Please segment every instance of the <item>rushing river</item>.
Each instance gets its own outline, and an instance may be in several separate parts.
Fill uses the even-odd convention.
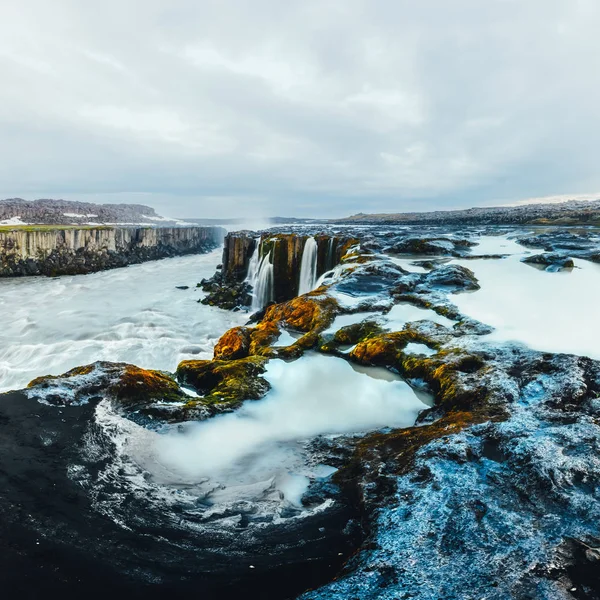
[[[223,252],[219,249],[207,254],[166,259],[93,274],[53,278],[39,277],[0,279],[0,319],[2,323],[2,343],[0,347],[0,391],[22,388],[35,377],[46,374],[60,374],[71,368],[99,360],[130,362],[141,367],[173,371],[181,360],[189,358],[211,358],[213,345],[225,330],[246,320],[247,315],[225,311],[197,303],[202,293],[194,287],[202,278],[212,276]],[[190,286],[185,291],[177,286]]]

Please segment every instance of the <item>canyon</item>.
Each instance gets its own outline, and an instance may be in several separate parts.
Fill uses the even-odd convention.
[[[600,333],[594,305],[600,292],[600,236],[595,229],[384,227],[290,227],[227,233],[223,250],[79,277],[81,304],[107,288],[127,299],[126,270],[136,277],[135,318],[148,327],[128,327],[127,311],[115,314],[109,330],[87,317],[77,321],[79,330],[62,351],[70,357],[29,378],[42,331],[54,344],[55,328],[18,303],[28,279],[6,279],[5,312],[17,315],[11,337],[25,336],[29,357],[16,341],[1,357],[8,373],[19,372],[0,399],[0,425],[2,429],[0,553],[14,581],[43,582],[46,590],[83,593],[91,587],[146,597],[187,597],[201,586],[205,598],[252,597],[322,599],[545,598],[555,600],[599,598],[599,438],[600,356],[595,343]],[[50,296],[60,279],[31,279],[37,290]],[[76,579],[68,569],[75,559],[78,566]],[[60,302],[48,310],[61,314]]]

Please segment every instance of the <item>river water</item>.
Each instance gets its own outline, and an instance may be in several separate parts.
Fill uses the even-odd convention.
[[[181,360],[192,358],[211,358],[214,344],[225,330],[246,320],[248,315],[225,311],[197,303],[203,293],[195,287],[200,280],[213,274],[222,254],[220,249],[207,254],[173,258],[91,274],[55,278],[39,277],[0,279],[0,320],[2,324],[2,343],[0,347],[0,391],[25,387],[30,380],[40,375],[63,373],[71,368],[98,360],[129,362],[145,368],[173,371]],[[177,289],[177,286],[190,286],[185,290]]]

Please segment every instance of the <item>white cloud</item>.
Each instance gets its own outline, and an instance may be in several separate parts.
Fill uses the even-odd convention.
[[[229,0],[107,0],[100,4],[66,0],[25,0],[0,4],[0,136],[0,177],[4,195],[84,197],[123,201],[137,192],[173,216],[214,216],[234,209],[231,198],[246,206],[259,199],[264,213],[340,215],[361,210],[405,210],[481,204],[492,198],[514,199],[600,189],[595,146],[600,130],[597,114],[600,84],[594,75],[600,66],[600,5],[593,0],[532,0],[526,3],[510,0],[409,1],[363,0],[290,2]]]

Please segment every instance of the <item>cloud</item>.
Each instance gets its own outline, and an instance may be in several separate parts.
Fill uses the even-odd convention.
[[[600,131],[597,115],[600,86],[595,74],[600,66],[600,5],[594,0],[468,0],[444,1],[331,0],[282,3],[275,0],[107,0],[102,3],[84,3],[73,0],[24,0],[0,5],[0,136],[0,176],[3,196],[43,196],[110,201],[138,201],[140,196],[166,214],[182,216],[225,216],[237,211],[264,214],[340,216],[359,211],[420,210],[513,202],[525,197],[585,193],[600,187],[594,147]]]

